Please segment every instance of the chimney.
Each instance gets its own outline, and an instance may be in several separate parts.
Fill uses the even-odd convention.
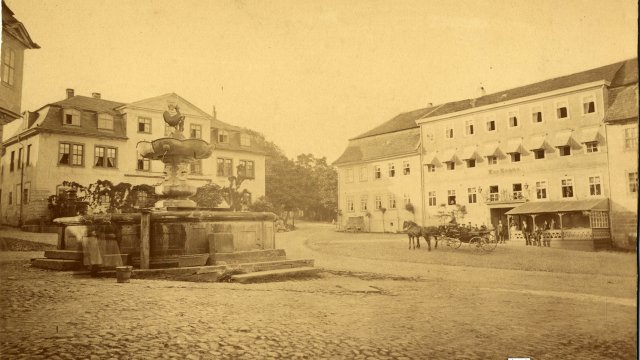
[[[433,107],[433,103],[432,102],[428,102],[427,105],[427,107]]]
[[[93,92],[92,95],[93,98],[97,99],[101,99],[101,93],[95,92]]]
[[[212,115],[214,120],[217,120],[217,114],[215,104],[213,107]]]
[[[74,89],[68,88],[66,89],[67,99],[74,97]]]
[[[478,98],[486,95],[486,91],[484,87],[481,85],[478,90],[478,95],[477,93],[478,97],[477,95]]]

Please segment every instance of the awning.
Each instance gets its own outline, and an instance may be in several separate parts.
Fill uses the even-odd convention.
[[[600,128],[601,127],[597,126],[595,127],[591,127],[582,129],[580,132],[580,142],[583,143],[594,142],[598,142],[599,140],[599,132]]]
[[[476,159],[477,155],[477,147],[475,146],[468,146],[463,149],[460,158],[462,160]]]
[[[442,162],[455,162],[456,158],[456,156],[455,149],[447,149],[445,150],[444,150],[438,155],[438,159]]]
[[[546,135],[535,135],[530,138],[527,145],[527,149],[531,150],[544,149],[546,140]]]
[[[555,136],[553,146],[558,147],[567,146],[571,144],[572,131],[570,130],[559,131]]]
[[[507,144],[505,151],[506,154],[515,153],[521,153],[522,151],[522,138],[517,138],[513,139],[508,139]]]
[[[597,210],[602,211],[608,211],[608,199],[603,199],[574,200],[560,201],[537,201],[525,203],[505,213],[508,215],[535,214],[544,213],[553,213],[577,211]]]
[[[499,142],[490,142],[485,144],[484,144],[481,151],[481,155],[485,157],[492,156],[497,156],[499,151]]]
[[[426,154],[423,159],[423,165],[436,165],[438,161],[437,157],[435,152],[430,152]]]

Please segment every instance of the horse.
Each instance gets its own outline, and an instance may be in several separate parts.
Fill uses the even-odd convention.
[[[420,236],[424,237],[425,241],[426,241],[428,246],[428,250],[431,251],[431,237],[434,237],[435,241],[435,248],[437,249],[438,242],[438,238],[440,235],[440,229],[437,227],[423,227],[418,225],[412,221],[404,221],[403,226],[403,230],[407,232],[409,240],[409,249],[420,248]],[[414,239],[416,240],[414,244]]]

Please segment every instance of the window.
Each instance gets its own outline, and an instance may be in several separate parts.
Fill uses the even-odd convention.
[[[445,129],[445,138],[449,139],[453,139],[454,137],[454,130],[452,126],[447,126]]]
[[[497,156],[487,156],[487,159],[488,165],[496,165],[497,163]]]
[[[491,120],[487,120],[486,125],[486,129],[488,132],[495,131],[496,129],[496,121],[492,119]]]
[[[598,146],[598,142],[588,142],[586,143],[585,144],[587,153],[595,153],[599,151]]]
[[[537,181],[536,184],[536,195],[537,199],[546,199],[547,197],[547,182],[545,181]]]
[[[202,126],[198,124],[191,124],[190,127],[190,138],[197,139],[201,139],[202,137]]]
[[[560,157],[561,156],[567,156],[571,155],[571,147],[569,146],[561,146],[559,147],[558,148]]]
[[[149,199],[148,195],[146,191],[138,191],[136,194],[136,206],[140,208],[148,206],[147,205],[147,201],[148,203]]]
[[[360,210],[363,211],[367,211],[368,207],[368,199],[366,195],[364,196],[362,196],[360,200]]]
[[[30,182],[25,182],[22,191],[22,200],[23,204],[28,204],[30,200]]]
[[[455,163],[453,162],[446,162],[447,170],[455,170]]]
[[[244,177],[245,177],[249,179],[254,179],[255,177],[255,165],[254,161],[246,160],[240,160],[239,163],[244,172]]]
[[[435,191],[431,191],[429,192],[428,193],[428,205],[431,206],[436,206],[436,193]]]
[[[561,180],[561,187],[562,197],[565,198],[573,198],[573,179],[569,178],[567,178]]]
[[[81,114],[79,110],[73,109],[64,109],[63,114],[63,125],[81,126],[80,125]]]
[[[138,132],[141,133],[151,133],[151,118],[145,117],[138,117]]]
[[[221,143],[228,143],[229,141],[229,135],[227,131],[225,130],[219,130],[218,133],[218,142]]]
[[[226,176],[228,177],[233,175],[232,170],[232,166],[233,164],[232,159],[226,158],[217,158],[217,176]]]
[[[583,115],[584,115],[597,112],[596,111],[595,106],[595,98],[592,94],[591,96],[587,96],[583,98]]]
[[[498,201],[499,199],[499,187],[494,185],[493,186],[489,186],[489,196],[488,200],[491,201]]]
[[[22,200],[22,196],[21,195],[22,191],[20,183],[15,186],[16,201],[16,205],[20,205]]]
[[[240,137],[240,145],[243,146],[251,146],[251,139],[250,135],[246,134],[241,134]]]
[[[638,191],[638,173],[639,172],[636,171],[632,172],[628,172],[627,174],[627,178],[628,188],[630,193],[637,193]]]
[[[84,145],[79,144],[63,143],[59,143],[59,160],[58,164],[77,166],[84,166]]]
[[[116,168],[117,150],[114,148],[99,146],[95,146],[95,159],[94,166],[97,167]]]
[[[19,170],[22,166],[22,154],[23,156],[22,148],[18,149],[17,167]]]
[[[404,198],[404,202],[405,208],[408,204],[412,204],[411,203],[410,195],[405,193],[403,196]]]
[[[468,201],[470,204],[475,203],[477,203],[477,191],[475,187],[471,187],[473,188],[468,188]]]
[[[455,190],[448,190],[448,196],[447,201],[449,205],[455,205],[456,203],[456,197]]]
[[[557,119],[565,119],[569,117],[568,108],[568,106],[566,102],[561,102],[556,104],[556,115]]]
[[[380,179],[381,177],[381,167],[377,165],[375,166],[374,167],[374,179]]]
[[[514,200],[516,200],[523,199],[522,184],[520,183],[516,183],[512,185],[512,196]]]
[[[428,164],[427,167],[427,172],[435,172],[436,166],[432,164]]]
[[[202,162],[201,158],[190,163],[190,174],[202,175]]]
[[[389,209],[396,209],[397,205],[396,201],[395,194],[389,194],[388,197],[389,205]]]
[[[14,85],[15,69],[15,54],[14,50],[10,48],[5,46],[4,51],[4,57],[2,60],[2,83],[12,86]]]
[[[595,211],[595,210],[590,212],[590,219],[591,227],[594,228],[609,228],[608,214],[604,211]]]
[[[27,145],[26,162],[26,166],[30,166],[31,164],[30,153],[31,155],[31,149],[32,145],[30,144],[28,145]]]
[[[10,172],[13,172],[14,170],[15,164],[14,160],[15,156],[15,151],[11,151],[10,162]]]
[[[375,209],[377,210],[382,208],[382,196],[380,195],[376,195],[375,198]]]
[[[637,149],[638,147],[638,130],[637,126],[633,126],[633,127],[626,128],[624,131],[624,138],[625,148],[626,150]]]
[[[13,192],[9,192],[8,203],[8,205],[12,205],[13,197]]]
[[[113,130],[114,128],[114,120],[112,116],[111,115],[102,113],[103,114],[98,114],[98,129]]]
[[[535,123],[541,123],[543,122],[543,118],[542,111],[540,106],[534,106],[536,107],[532,107],[532,122]]]
[[[601,195],[601,180],[600,176],[590,176],[588,179],[589,183],[589,187],[590,195],[593,196],[597,196]]]
[[[474,168],[476,165],[476,160],[474,159],[468,159],[466,160],[467,168]]]
[[[518,116],[517,112],[513,111],[512,111],[508,113],[509,125],[511,127],[517,127],[518,125]]]
[[[137,157],[137,170],[144,171],[150,171],[150,163],[151,165],[150,159],[145,158],[138,154]]]
[[[394,163],[389,163],[388,166],[389,173],[389,177],[394,177],[395,175],[395,167]]]
[[[521,159],[521,154],[517,152],[515,153],[510,153],[511,161],[512,162],[519,162]]]
[[[545,157],[545,150],[543,149],[535,149],[533,150],[532,150],[535,159],[544,159]]]
[[[404,162],[403,163],[403,175],[410,175],[411,170],[410,167],[410,162],[406,161]]]
[[[465,122],[465,135],[473,135],[474,133],[474,121],[472,120],[468,120],[466,121]]]
[[[346,200],[347,204],[347,211],[350,212],[354,212],[354,203],[352,198],[348,197]]]
[[[367,181],[368,175],[368,170],[366,166],[360,168],[360,172],[359,177],[360,181]]]
[[[346,172],[346,182],[349,183],[353,182],[353,169],[347,169]]]

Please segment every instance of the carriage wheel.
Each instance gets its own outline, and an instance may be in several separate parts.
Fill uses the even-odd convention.
[[[485,239],[479,236],[474,236],[476,237],[472,237],[469,242],[469,246],[475,247],[476,251],[477,250],[481,249],[481,247]]]
[[[460,247],[461,246],[461,242],[459,239],[455,238],[447,238],[447,245],[452,248],[456,249]]]
[[[493,235],[491,234],[490,234],[486,237],[484,237],[482,243],[481,241],[481,246],[483,250],[488,251],[494,251],[497,246],[497,241]]]

